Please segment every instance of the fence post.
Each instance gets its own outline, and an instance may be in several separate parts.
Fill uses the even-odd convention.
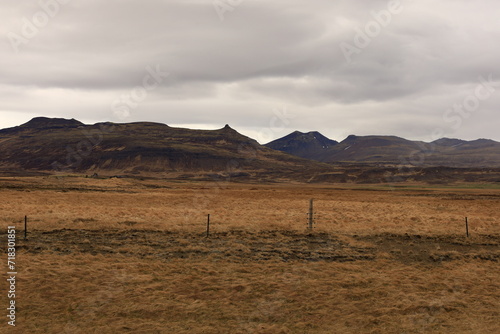
[[[25,216],[24,219],[24,240],[27,240],[27,216]]]
[[[210,214],[208,214],[207,221],[207,226],[206,235],[207,239],[209,237],[210,227]]]
[[[468,217],[465,217],[466,231],[466,235],[468,239],[469,236],[469,228],[468,221]]]
[[[313,224],[314,220],[313,219],[314,211],[313,204],[314,200],[312,199],[310,199],[309,207],[308,220],[308,229],[313,229]]]

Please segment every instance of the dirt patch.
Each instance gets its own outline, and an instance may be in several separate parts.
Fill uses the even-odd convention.
[[[374,243],[376,251],[388,254],[393,258],[406,262],[418,261],[421,262],[438,262],[462,259],[477,259],[495,261],[499,261],[500,257],[500,235],[480,235],[469,238],[463,236],[449,235],[425,236],[427,235],[412,235],[406,234],[402,235],[385,233],[385,234],[362,236],[355,236],[354,238],[361,241]]]

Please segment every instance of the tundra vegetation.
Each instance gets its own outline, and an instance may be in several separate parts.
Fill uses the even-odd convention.
[[[4,230],[15,222],[17,230],[17,329],[19,333],[374,333],[499,333],[500,287],[499,281],[500,187],[492,184],[471,183],[446,185],[401,182],[397,187],[382,184],[224,183],[201,181],[119,178],[46,177],[0,177],[0,206]],[[307,215],[310,198],[314,198],[315,229],[307,230]],[[28,240],[23,239],[24,215],[28,217]],[[206,235],[207,214],[211,216],[210,235]],[[0,305],[7,307],[7,295],[1,293]],[[468,217],[470,237],[465,236],[465,217]],[[12,331],[4,321],[0,333]]]

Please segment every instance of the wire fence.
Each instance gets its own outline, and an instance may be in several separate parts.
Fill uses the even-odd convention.
[[[317,231],[346,234],[386,233],[408,234],[462,234],[466,236],[481,234],[491,234],[500,233],[498,226],[495,221],[483,224],[472,217],[465,217],[456,215],[435,220],[435,217],[417,217],[413,215],[404,216],[405,213],[393,214],[393,217],[384,217],[371,213],[369,206],[363,213],[342,211],[330,201],[322,200],[316,201],[311,199],[308,204],[290,209],[261,210],[255,209],[236,210],[226,209],[200,211],[185,213],[178,211],[167,216],[145,221],[135,220],[128,217],[121,221],[108,222],[91,219],[76,219],[56,224],[47,224],[34,217],[25,216],[23,220],[17,222],[24,225],[24,239],[28,238],[30,230],[81,229],[152,229],[168,231],[178,231],[208,234],[233,230],[257,231],[264,230],[305,231]]]

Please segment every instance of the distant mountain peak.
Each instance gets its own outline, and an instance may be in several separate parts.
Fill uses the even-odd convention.
[[[284,137],[271,142],[264,146],[304,158],[313,159],[318,155],[320,155],[333,146],[339,143],[326,137],[317,131],[312,131],[305,133],[299,131],[295,131]]]
[[[223,128],[219,130],[214,130],[217,131],[222,131],[224,133],[232,135],[239,135],[243,136],[238,131],[234,129],[228,124],[226,124]]]
[[[75,127],[82,126],[85,124],[75,119],[53,118],[43,117],[35,117],[26,123],[21,125],[21,127],[30,128],[37,128],[39,129],[50,128]]]

